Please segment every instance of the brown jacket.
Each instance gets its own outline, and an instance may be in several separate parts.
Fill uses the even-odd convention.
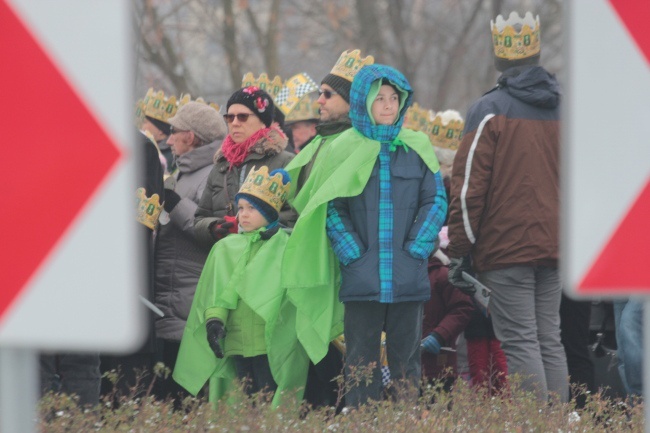
[[[471,254],[474,269],[479,272],[518,265],[556,265],[558,257],[559,222],[559,89],[554,77],[540,67],[511,68],[500,77],[498,86],[475,103],[468,113],[464,135],[453,165],[449,222],[449,257],[461,257]]]

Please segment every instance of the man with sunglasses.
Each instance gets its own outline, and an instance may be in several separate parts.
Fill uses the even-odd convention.
[[[334,259],[329,246],[317,246],[310,242],[311,230],[302,226],[299,217],[288,243],[283,262],[282,273],[283,285],[289,288],[290,297],[298,306],[298,310],[304,313],[304,317],[313,320],[311,330],[303,332],[304,337],[301,341],[315,365],[311,365],[305,392],[306,401],[315,406],[337,404],[337,384],[334,378],[340,375],[343,366],[341,353],[329,342],[342,333],[342,305],[338,300],[338,267],[333,266],[327,282],[304,270],[305,258],[310,256],[328,268]],[[356,73],[364,66],[374,63],[374,56],[361,57],[359,50],[343,52],[331,71],[322,79],[317,102],[320,107],[320,122],[316,128],[317,136],[303,147],[298,154],[286,168],[295,183],[291,188],[289,201],[299,214],[305,210],[309,200],[326,181],[310,176],[313,168],[332,156],[329,152],[331,142],[353,125],[348,117],[351,85]]]

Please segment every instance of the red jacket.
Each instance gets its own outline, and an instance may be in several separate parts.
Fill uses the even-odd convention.
[[[428,272],[431,289],[431,299],[424,305],[423,332],[423,338],[427,336],[434,331],[443,338],[442,346],[454,348],[457,337],[464,329],[469,322],[474,306],[470,297],[454,287],[448,280],[448,268],[442,264],[438,258],[431,257],[428,264]],[[457,357],[455,352],[442,352],[438,355],[431,354],[422,350],[422,367],[423,375],[428,378],[436,378],[448,368],[456,375],[456,361]]]

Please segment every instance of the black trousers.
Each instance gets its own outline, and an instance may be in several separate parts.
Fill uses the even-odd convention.
[[[585,385],[590,392],[595,392],[595,370],[589,347],[590,337],[591,302],[574,300],[563,294],[560,307],[561,331],[561,340],[565,350],[571,385]],[[571,397],[575,399],[577,407],[584,407],[585,397],[572,392]]]

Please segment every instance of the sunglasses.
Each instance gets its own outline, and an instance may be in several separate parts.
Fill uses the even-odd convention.
[[[338,94],[338,93],[332,90],[319,90],[319,95],[325,96],[324,97],[325,99],[329,99],[333,96]]]
[[[186,130],[180,130],[176,129],[172,126],[170,126],[170,135],[177,134],[175,133],[189,132]]]
[[[239,113],[237,114],[225,114],[223,115],[224,119],[227,123],[232,123],[236,117],[240,123],[245,123],[251,115],[254,115],[251,113]]]

